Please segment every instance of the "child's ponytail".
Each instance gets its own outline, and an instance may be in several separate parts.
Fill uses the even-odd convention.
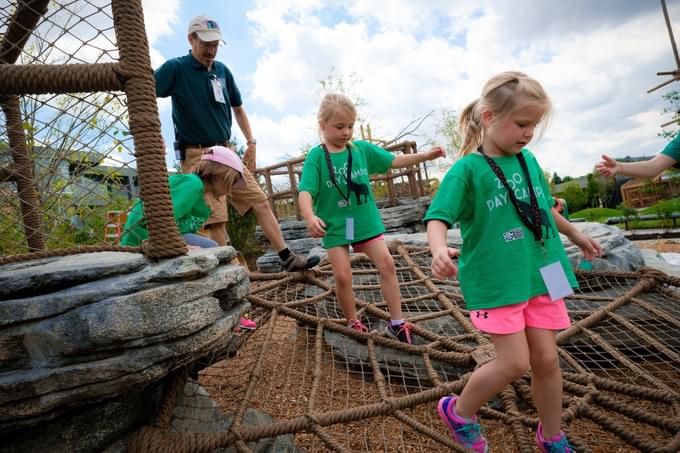
[[[479,103],[479,99],[473,101],[464,108],[460,116],[459,125],[459,131],[463,139],[463,142],[460,151],[460,155],[463,156],[468,154],[476,149],[481,144],[482,136],[482,128],[480,115],[477,107]]]

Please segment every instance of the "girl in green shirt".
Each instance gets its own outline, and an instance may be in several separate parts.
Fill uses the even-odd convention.
[[[338,301],[350,328],[362,332],[368,332],[367,328],[357,317],[349,256],[349,244],[356,251],[366,253],[379,271],[381,291],[389,310],[391,320],[386,327],[386,335],[406,343],[412,343],[409,324],[404,321],[401,309],[400,293],[394,261],[385,243],[383,236],[385,229],[373,197],[369,178],[369,174],[384,173],[390,168],[404,167],[445,156],[444,149],[438,146],[425,153],[395,155],[375,145],[361,141],[352,142],[353,129],[356,116],[355,106],[345,95],[329,94],[323,98],[318,114],[319,126],[323,140],[322,144],[310,150],[304,164],[299,189],[299,203],[302,215],[312,236],[322,238],[332,265]]]
[[[432,257],[432,274],[442,279],[459,274],[460,285],[473,326],[490,335],[496,350],[496,359],[476,368],[459,397],[443,397],[438,404],[439,415],[450,430],[454,441],[479,453],[485,453],[489,447],[475,416],[478,409],[510,383],[531,369],[533,397],[539,420],[535,442],[543,453],[574,452],[560,426],[562,405],[562,382],[554,331],[568,327],[570,322],[563,299],[577,283],[558,234],[563,233],[590,259],[601,254],[601,246],[558,214],[541,169],[532,153],[525,148],[551,109],[548,97],[539,83],[520,72],[506,72],[493,77],[484,86],[481,98],[468,105],[461,114],[460,127],[464,140],[460,158],[446,175],[425,218]],[[458,268],[451,259],[458,252],[446,246],[447,229],[459,221],[463,240]]]

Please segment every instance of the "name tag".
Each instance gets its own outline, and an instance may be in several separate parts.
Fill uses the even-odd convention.
[[[351,217],[347,218],[346,219],[346,240],[350,241],[354,240],[354,219]]]
[[[225,104],[226,102],[222,88],[222,85],[220,80],[216,78],[215,78],[210,81],[212,88],[214,97],[216,102]]]
[[[547,288],[550,298],[554,301],[573,294],[573,290],[570,285],[561,263],[558,261],[545,266],[539,269],[540,273]]]

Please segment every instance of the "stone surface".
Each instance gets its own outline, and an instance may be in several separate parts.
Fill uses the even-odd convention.
[[[69,451],[100,451],[112,443],[116,435],[130,431],[130,422],[115,417],[125,414],[126,398],[156,382],[176,368],[218,353],[225,348],[240,317],[249,307],[246,297],[249,292],[247,273],[242,267],[228,264],[236,255],[232,247],[193,250],[187,255],[155,262],[137,254],[117,253],[78,255],[40,261],[34,268],[27,263],[2,266],[0,272],[4,279],[16,276],[15,293],[5,292],[0,306],[0,437],[14,436],[32,430],[43,433],[47,439],[59,435],[51,432],[50,425],[78,437],[80,432],[99,432],[116,431],[94,443],[97,447]],[[107,407],[113,412],[108,416],[77,417]],[[70,419],[84,425],[76,430],[70,426]],[[38,290],[30,293],[30,284],[36,283]],[[102,278],[96,281],[96,270],[102,270]]]
[[[223,416],[217,404],[210,397],[207,391],[194,381],[190,380],[186,383],[183,394],[178,397],[171,420],[171,431],[186,433],[212,433],[225,432],[232,426],[234,415],[231,413]],[[275,438],[265,438],[255,442],[248,442],[248,446],[254,453],[277,453],[282,452],[297,453],[302,451],[295,447],[293,435],[282,435]],[[243,427],[270,424],[276,421],[269,416],[253,409],[247,409],[244,416]],[[236,447],[231,447],[214,450],[221,453],[236,453]]]

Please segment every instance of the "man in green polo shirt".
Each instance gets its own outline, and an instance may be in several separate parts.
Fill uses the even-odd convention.
[[[226,229],[228,218],[226,203],[227,199],[242,216],[252,209],[256,216],[264,234],[278,253],[283,269],[290,271],[298,271],[312,267],[320,261],[318,257],[301,257],[290,251],[283,238],[278,222],[271,209],[268,198],[257,183],[251,172],[255,171],[256,153],[256,144],[241,96],[231,71],[222,63],[215,59],[222,37],[219,25],[214,19],[206,16],[197,16],[190,21],[188,29],[188,41],[192,48],[187,55],[168,60],[154,72],[158,97],[172,97],[172,115],[176,137],[175,147],[179,154],[182,173],[192,173],[198,165],[205,149],[217,145],[228,146],[231,137],[232,113],[247,142],[247,149],[243,158],[243,165],[227,164],[242,174],[242,181],[227,188],[225,197],[215,198],[208,194],[204,197],[212,213],[205,226],[211,238],[221,245],[228,245]]]

